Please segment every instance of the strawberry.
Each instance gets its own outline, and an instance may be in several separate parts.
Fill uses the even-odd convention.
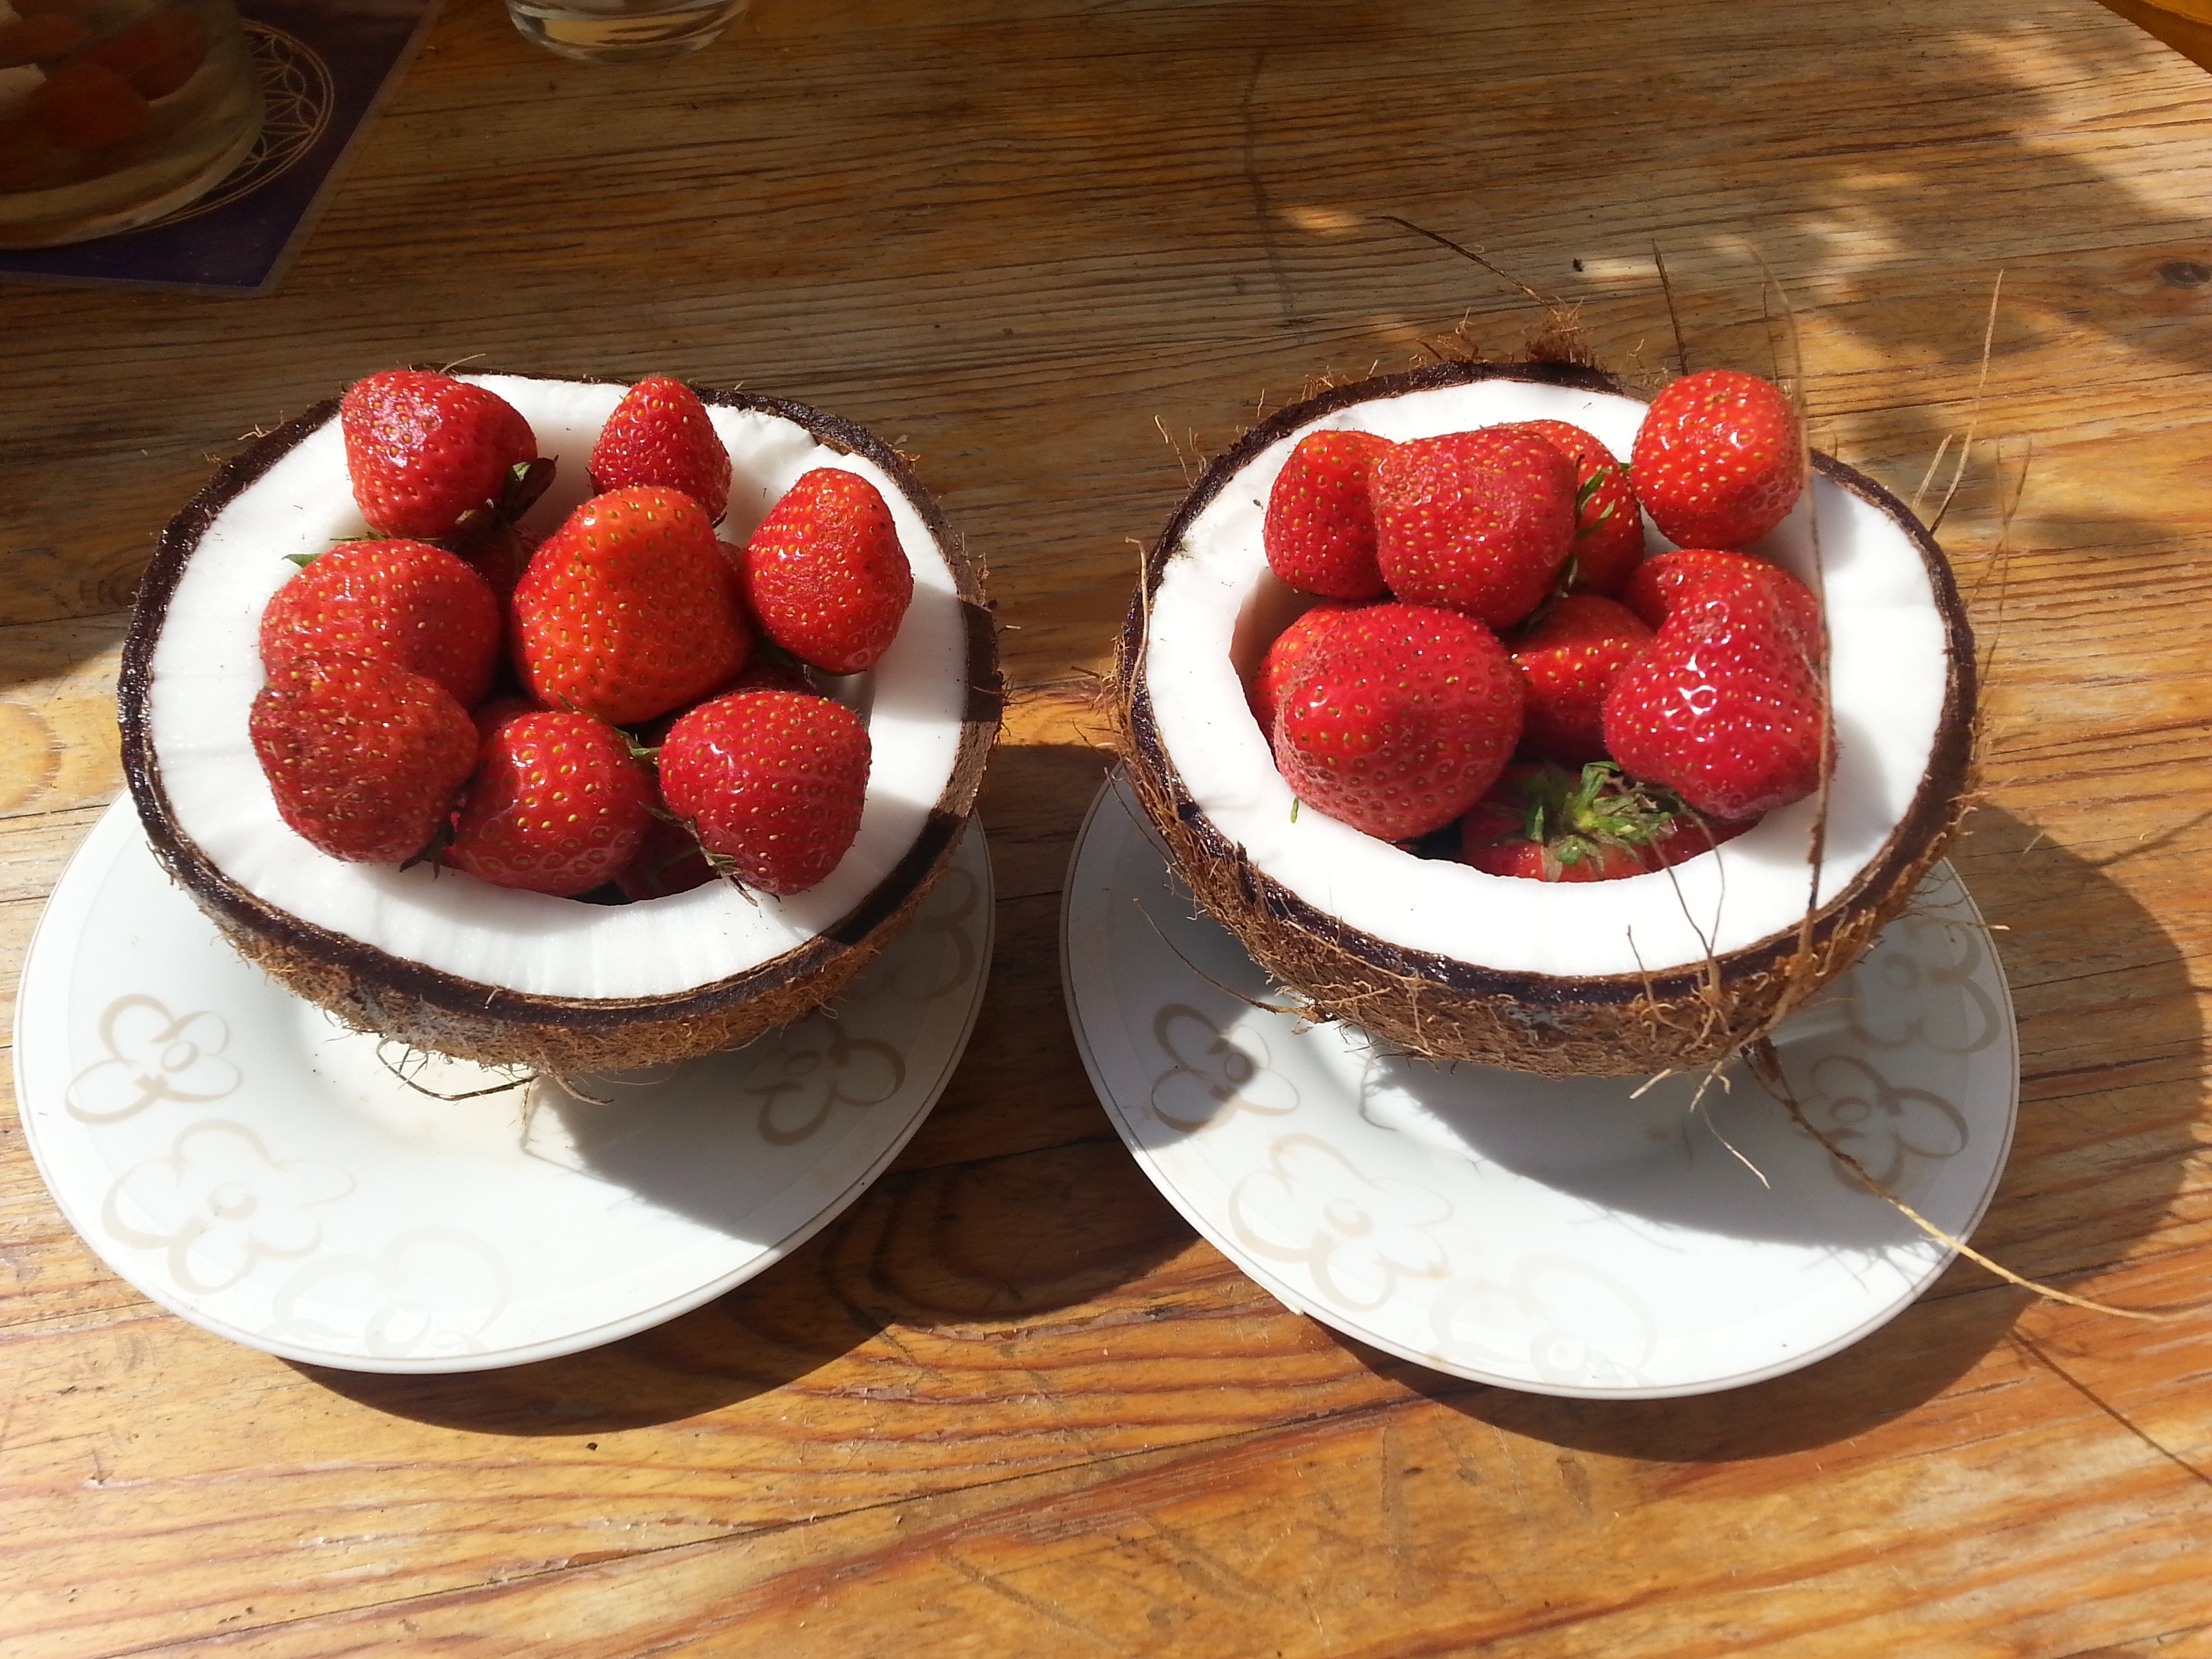
[[[668,376],[654,374],[632,386],[605,423],[586,465],[593,492],[602,494],[638,483],[663,486],[688,495],[718,521],[726,508],[732,475],[731,458],[700,398],[685,385]]]
[[[659,750],[660,781],[669,809],[690,823],[704,852],[747,886],[774,894],[793,894],[817,884],[835,869],[857,836],[866,798],[872,750],[867,729],[851,710],[827,698],[777,690],[734,692],[702,704],[678,719]]]
[[[657,817],[651,818],[643,840],[629,864],[616,878],[618,887],[629,900],[640,902],[688,891],[714,879],[714,873],[691,833],[682,826]]]
[[[465,710],[437,683],[392,664],[349,653],[295,656],[271,670],[250,712],[249,735],[283,820],[311,844],[333,858],[360,862],[400,863],[421,853],[447,819],[454,796],[476,763],[477,736]]]
[[[1575,468],[1553,443],[1526,431],[1492,428],[1418,440],[1399,445],[1376,465],[1373,483],[1379,564],[1391,592],[1398,600],[1455,610],[1493,628],[1505,628],[1522,620],[1551,590],[1572,545],[1576,525]]]
[[[1620,670],[1652,638],[1652,631],[1622,605],[1596,594],[1570,593],[1548,608],[1509,652],[1522,676],[1526,692],[1522,748],[1529,754],[1577,766],[1604,757],[1602,713],[1605,695]]]
[[[1514,423],[1509,429],[1532,433],[1554,444],[1575,467],[1577,481],[1577,524],[1571,551],[1574,572],[1570,591],[1614,595],[1644,555],[1643,514],[1626,470],[1599,438],[1577,425],[1553,418]]]
[[[443,862],[493,884],[564,896],[582,893],[612,879],[632,861],[652,823],[653,785],[619,732],[586,714],[530,710],[505,720],[483,741],[477,769],[461,799]]]
[[[491,684],[504,624],[497,599],[478,574],[455,555],[417,540],[346,542],[317,556],[276,592],[264,610],[258,647],[264,668],[273,669],[294,656],[337,652],[372,657],[434,679],[465,708],[481,701]]]
[[[1792,619],[1774,590],[1762,584],[1708,589],[1696,605],[1677,605],[1648,647],[1620,672],[1606,699],[1603,726],[1608,750],[1640,780],[1667,786],[1704,816],[1725,821],[1754,817],[1810,794],[1819,784],[1826,712],[1821,686]]]
[[[544,707],[575,709],[616,725],[633,725],[690,702],[736,675],[744,666],[751,636],[705,512],[686,495],[661,487],[635,486],[588,500],[538,550],[514,590],[514,614],[518,664],[529,694]]]
[[[1650,628],[1656,629],[1681,602],[1698,605],[1749,583],[1772,592],[1809,656],[1817,661],[1826,650],[1819,602],[1808,588],[1779,567],[1751,555],[1718,550],[1687,549],[1659,554],[1639,565],[1621,589],[1620,600]]]
[[[771,647],[757,650],[742,672],[727,684],[715,690],[714,696],[738,690],[775,690],[819,696],[823,694],[811,677],[806,665]]]
[[[804,474],[779,501],[747,544],[740,567],[744,594],[766,636],[809,665],[839,676],[872,667],[891,644],[912,595],[913,575],[885,501],[870,481],[841,468],[819,468]]]
[[[1729,821],[1705,818],[1686,809],[1676,817],[1674,830],[1653,842],[1647,852],[1654,868],[1662,868],[1683,863],[1745,833],[1759,822],[1757,817]]]
[[[471,710],[471,719],[478,734],[479,757],[500,727],[525,714],[540,712],[538,705],[518,695],[508,693],[495,696]]]
[[[341,425],[355,497],[368,521],[380,535],[428,539],[453,535],[471,514],[489,513],[509,489],[511,474],[538,459],[538,443],[526,421],[510,404],[483,387],[431,372],[399,370],[369,376],[349,388],[341,401]]]
[[[1636,493],[1662,532],[1681,547],[1741,548],[1772,530],[1787,515],[1803,488],[1807,463],[1801,423],[1788,398],[1771,382],[1738,370],[1716,369],[1686,375],[1662,391],[1645,415],[1632,451],[1631,471]]]
[[[1279,770],[1303,801],[1369,835],[1395,841],[1419,836],[1453,822],[1491,787],[1513,751],[1521,727],[1522,684],[1494,635],[1480,623],[1455,612],[1402,603],[1387,603],[1350,611],[1310,647],[1281,693],[1273,744]]]
[[[1293,589],[1337,599],[1359,601],[1381,598],[1386,585],[1376,556],[1376,532],[1370,489],[1374,466],[1396,446],[1378,435],[1363,432],[1334,430],[1310,433],[1296,444],[1270,492],[1263,520],[1263,544],[1267,562],[1279,578]]]
[[[1590,882],[1622,878],[1659,867],[1656,848],[1674,836],[1689,819],[1680,804],[1664,793],[1630,783],[1612,763],[1600,761],[1571,773],[1553,764],[1516,765],[1462,820],[1462,860],[1492,875],[1559,882]]]
[[[1358,606],[1325,600],[1315,604],[1295,620],[1271,643],[1248,689],[1248,703],[1262,732],[1272,738],[1281,692],[1300,659],[1315,641],[1327,633],[1338,618],[1352,613]]]

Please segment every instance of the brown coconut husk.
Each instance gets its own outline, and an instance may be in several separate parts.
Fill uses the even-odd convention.
[[[1944,620],[1948,661],[1944,715],[1921,787],[1878,855],[1847,890],[1792,928],[1690,967],[1656,974],[1572,978],[1492,969],[1470,962],[1406,950],[1350,927],[1268,878],[1198,808],[1159,738],[1144,673],[1149,604],[1192,520],[1256,453],[1317,417],[1356,403],[1503,376],[1617,394],[1622,382],[1597,367],[1570,360],[1498,363],[1453,361],[1330,388],[1262,422],[1207,466],[1152,551],[1121,637],[1116,674],[1122,752],[1134,789],[1196,897],[1299,1002],[1308,1018],[1343,1021],[1418,1056],[1508,1067],[1548,1076],[1633,1076],[1712,1066],[1764,1038],[1788,1012],[1861,958],[1886,924],[1903,910],[1956,829],[1970,797],[1974,746],[1975,662],[1971,627],[1944,554],[1911,513],[1876,483],[1824,453],[1810,457],[1819,473],[1889,516],[1921,554]]]
[[[768,412],[796,422],[832,449],[864,457],[884,470],[918,512],[955,574],[968,631],[967,699],[954,770],[911,848],[890,874],[834,926],[789,953],[729,978],[660,997],[582,1000],[520,993],[444,973],[305,922],[242,887],[213,863],[175,821],[147,721],[153,653],[177,586],[200,539],[221,510],[301,440],[337,416],[337,399],[327,400],[257,441],[225,466],[166,529],[142,586],[124,653],[118,694],[125,772],[155,855],[240,952],[289,989],[356,1029],[466,1060],[560,1074],[662,1065],[744,1043],[832,1000],[872,958],[900,933],[948,866],[973,810],[1004,702],[994,627],[983,593],[982,572],[901,457],[861,427],[787,399],[694,387],[711,404]]]

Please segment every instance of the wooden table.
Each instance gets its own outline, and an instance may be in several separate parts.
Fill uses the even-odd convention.
[[[2212,1318],[2147,1326],[2039,1302],[1967,1266],[1860,1346],[1780,1381],[1682,1403],[1577,1404],[1463,1384],[1350,1345],[1273,1302],[1188,1230],[1127,1157],[1086,1085],[1061,1010],[1054,939],[1072,834],[1108,763],[1094,688],[1146,540],[1182,490],[1184,465],[1316,375],[1404,365],[1438,337],[1511,354],[1538,315],[1510,286],[1376,216],[1431,226],[1573,307],[1606,360],[1657,372],[1674,349],[1652,256],[1664,252],[1692,361],[1767,368],[1778,357],[1759,254],[1796,307],[1817,441],[1910,496],[1948,437],[1975,436],[1943,532],[1991,652],[1984,799],[1957,861],[2002,936],[2025,1042],[2020,1135],[1980,1244],[2019,1271],[2119,1304],[2184,1305],[2212,1292],[2212,1198],[2204,1166],[2212,544],[2212,81],[2090,0],[1267,3],[767,0],[730,40],[678,66],[591,70],[529,49],[489,0],[454,0],[280,294],[260,300],[15,288],[0,295],[0,943],[10,988],[45,894],[118,782],[111,695],[127,604],[159,525],[240,436],[379,367],[455,358],[547,374],[678,373],[802,398],[868,422],[906,449],[992,571],[1014,698],[985,800],[999,879],[997,971],[969,1058],[918,1139],[859,1206],[792,1260],[696,1314],[600,1352],[501,1373],[417,1381],[301,1369],[222,1341],[149,1305],[78,1243],[41,1187],[11,1110],[0,1134],[0,1652],[63,1654],[1247,1654],[2212,1656]],[[2003,293],[1978,415],[1984,313],[2000,271]]]

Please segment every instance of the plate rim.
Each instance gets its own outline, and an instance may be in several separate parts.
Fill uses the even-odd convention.
[[[1891,1301],[1862,1321],[1821,1342],[1729,1376],[1670,1384],[1616,1387],[1561,1382],[1508,1376],[1419,1352],[1372,1330],[1351,1328],[1335,1310],[1320,1311],[1232,1242],[1160,1168],[1109,1088],[1090,1040],[1073,957],[1086,861],[1103,862],[1111,832],[1098,830],[1102,813],[1125,805],[1127,830],[1143,836],[1161,857],[1170,879],[1181,890],[1182,881],[1128,784],[1126,766],[1115,767],[1085,809],[1066,866],[1060,910],[1060,952],[1064,1001],[1079,1056],[1096,1095],[1128,1152],[1163,1196],[1231,1263],[1285,1306],[1346,1337],[1429,1370],[1472,1383],[1562,1398],[1626,1401],[1691,1397],[1735,1389],[1802,1370],[1855,1345],[1903,1313],[1923,1296],[1960,1254],[1954,1248],[1927,1237],[1895,1249],[1931,1247],[1921,1267],[1896,1264],[1904,1284]],[[2021,1089],[2017,1015],[2002,961],[1991,943],[1988,957],[2002,994],[1995,1000],[2003,1039],[2012,1054],[2009,1095],[1984,1186],[1957,1237],[1968,1239],[1984,1219],[2004,1176],[2017,1126]],[[1933,867],[1952,878],[1974,924],[1988,939],[1990,927],[1969,890],[1946,859]]]
[[[18,1119],[46,1193],[77,1238],[101,1265],[157,1307],[212,1334],[292,1363],[342,1370],[389,1375],[445,1375],[500,1370],[573,1355],[651,1329],[717,1298],[788,1258],[857,1201],[899,1156],[933,1111],[967,1052],[989,983],[995,939],[995,881],[988,841],[979,815],[965,826],[947,868],[966,868],[978,882],[979,939],[958,1032],[939,1073],[921,1091],[908,1118],[860,1171],[822,1203],[800,1226],[770,1243],[745,1261],[701,1284],[626,1315],[553,1337],[478,1353],[416,1357],[340,1354],[248,1330],[207,1312],[112,1257],[89,1232],[41,1141],[41,1121],[52,1114],[36,1105],[27,1070],[31,1053],[46,1039],[27,1036],[30,1010],[56,1004],[52,1030],[64,1031],[70,997],[59,977],[75,958],[66,955],[40,973],[42,954],[70,950],[58,936],[74,910],[88,910],[105,876],[135,851],[153,859],[127,794],[111,802],[71,854],[43,906],[26,950],[13,1023],[13,1072]],[[293,996],[270,981],[270,994]]]

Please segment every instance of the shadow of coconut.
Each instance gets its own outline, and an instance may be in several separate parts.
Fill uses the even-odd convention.
[[[2201,1015],[2183,957],[2155,917],[2099,866],[2047,842],[2035,828],[2000,810],[1978,811],[1952,858],[1997,935],[2019,1016],[2024,1088],[2012,1155],[1974,1245],[2014,1270],[2094,1297],[2095,1274],[2130,1257],[2169,1223],[2203,1109]],[[1357,1344],[1345,1344],[1369,1369],[1484,1422],[1566,1447],[1658,1461],[1702,1462],[1773,1455],[1838,1442],[1917,1407],[1972,1371],[2033,1297],[1968,1262],[1955,1262],[1930,1292],[1855,1346],[1795,1373],[1720,1394],[1687,1400],[1611,1402],[1552,1399],[1455,1381]]]
[[[474,1432],[515,1436],[565,1436],[639,1428],[696,1417],[774,1391],[837,1358],[876,1335],[884,1322],[823,1290],[836,1247],[834,1231],[817,1237],[749,1283],[660,1327],[585,1352],[490,1371],[418,1376],[380,1375],[295,1364],[301,1374],[351,1401],[392,1415]]]
[[[992,975],[969,1046],[932,1115],[894,1164],[843,1214],[785,1259],[703,1308],[595,1351],[491,1372],[403,1377],[297,1367],[331,1390],[383,1412],[483,1433],[568,1436],[669,1422],[730,1407],[832,1366],[891,1327],[989,1331],[1107,1296],[1189,1246],[1194,1234],[1127,1156],[1090,1089],[1064,1016],[1058,969],[1059,890],[1069,842],[1110,757],[1078,744],[1037,744],[1002,749],[986,786],[981,808],[991,834],[998,911]],[[652,1201],[708,1221],[726,1210],[727,1187],[711,1162],[688,1168],[653,1143],[682,1130],[672,1121],[582,1143],[599,1171]]]

